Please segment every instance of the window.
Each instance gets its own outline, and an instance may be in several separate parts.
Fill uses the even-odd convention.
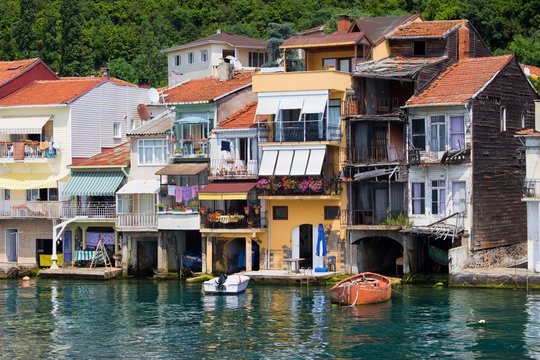
[[[450,143],[451,149],[461,149],[465,148],[465,137],[464,120],[464,116],[450,116]]]
[[[424,214],[425,212],[425,184],[423,183],[412,183],[412,213],[415,214]]]
[[[326,220],[330,220],[339,219],[340,211],[340,210],[339,206],[325,206],[324,209],[324,219]]]
[[[422,117],[421,119],[412,119],[412,143],[415,149],[425,150],[425,121]]]
[[[222,57],[226,63],[229,63],[230,61],[229,59],[225,59],[229,56],[235,57],[235,51],[233,50],[229,50],[223,49],[222,52]]]
[[[329,99],[328,118],[328,140],[339,140],[341,133],[341,99]]]
[[[431,151],[445,151],[446,147],[445,116],[443,115],[439,115],[430,117],[431,123]]]
[[[452,198],[453,212],[466,212],[466,182],[458,182],[452,182]]]
[[[194,62],[194,56],[193,52],[188,52],[187,55],[187,63],[189,64],[193,64]]]
[[[10,200],[10,189],[4,189],[3,200]]]
[[[445,180],[433,180],[432,183],[432,214],[437,215],[444,215],[446,212],[445,204],[446,202],[446,197]]]
[[[425,41],[414,41],[413,47],[413,51],[414,55],[426,55],[426,45]]]
[[[139,164],[166,164],[166,144],[165,140],[161,139],[157,139],[155,140],[138,140],[138,144]]]
[[[116,138],[120,138],[122,137],[121,132],[121,123],[118,122],[114,122],[113,125],[113,137]]]
[[[249,52],[248,65],[250,67],[260,67],[265,63],[267,62],[267,53],[261,52]]]
[[[180,66],[181,64],[181,55],[176,55],[173,57],[174,61],[174,66]]]
[[[134,118],[133,118],[131,119],[130,120],[130,130],[134,130],[136,127],[136,123]]]
[[[501,107],[500,112],[500,118],[501,128],[501,132],[505,132],[506,130],[506,107]]]
[[[323,68],[326,68],[330,66],[334,66],[337,70],[344,72],[352,72],[353,68],[354,59],[352,58],[327,58],[323,59]]]
[[[58,189],[56,188],[49,188],[48,191],[48,201],[58,201]]]
[[[118,213],[133,213],[133,195],[127,194],[123,195],[118,195]]]
[[[288,220],[288,207],[286,206],[273,206],[273,220]]]
[[[202,62],[207,62],[208,58],[208,50],[204,49],[205,50],[199,50],[199,62],[204,63]]]
[[[29,189],[27,190],[26,191],[26,200],[29,201],[35,201],[39,199],[39,189]]]

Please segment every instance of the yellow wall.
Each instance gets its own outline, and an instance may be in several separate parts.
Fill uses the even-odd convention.
[[[372,58],[373,61],[376,61],[387,58],[390,56],[390,49],[389,42],[388,40],[384,40],[384,41],[377,45],[373,47],[373,51]]]
[[[349,51],[339,51],[317,52],[306,52],[307,60],[307,64],[308,68],[306,70],[323,70],[323,59],[328,58],[354,58],[354,49]],[[360,58],[362,55],[362,46],[359,46],[358,51],[358,57]]]
[[[349,73],[334,71],[309,71],[305,72],[269,73],[253,74],[253,83],[252,92],[289,91],[318,90],[331,90],[344,91],[352,86],[352,79]]]

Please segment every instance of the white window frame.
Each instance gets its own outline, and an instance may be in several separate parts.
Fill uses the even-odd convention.
[[[121,194],[117,195],[117,213],[120,214],[133,213],[134,205],[134,195],[132,194]],[[123,208],[127,206],[127,210]],[[129,204],[131,204],[131,209],[128,208],[130,208]],[[122,204],[126,203],[126,205]]]
[[[173,58],[173,66],[177,67],[181,65],[181,56],[180,54],[178,55],[174,55]]]
[[[426,186],[425,182],[411,182],[411,214],[414,215],[423,215],[425,214],[426,204]],[[414,185],[417,184],[421,184],[423,188],[424,196],[422,197],[420,193],[420,197],[415,197],[414,190]],[[415,213],[414,210],[414,202],[417,201],[423,201],[424,206],[423,207],[423,211],[419,213]]]
[[[203,50],[199,50],[199,61],[200,63],[204,63],[208,61],[208,50],[206,49],[201,49]]]
[[[194,53],[192,52],[188,52],[187,55],[187,64],[193,64],[194,62]]]
[[[139,165],[165,165],[167,162],[168,153],[167,150],[167,144],[165,139],[139,139],[137,143],[138,159]],[[163,160],[162,158],[160,162],[156,160],[155,151],[156,148],[162,148]],[[150,160],[146,159],[145,151],[148,147],[153,149],[152,154],[152,159]],[[158,146],[154,145],[144,145],[151,141],[159,141],[163,144]]]
[[[37,201],[40,195],[39,189],[27,189],[25,193],[25,195],[26,201]]]
[[[505,132],[507,129],[507,119],[506,108],[505,106],[501,106],[500,111],[500,118],[501,128],[501,132]]]
[[[455,205],[456,201],[463,203],[463,207],[462,211],[465,215],[467,212],[467,188],[466,181],[458,180],[451,182],[451,187],[452,209],[453,213],[457,212],[459,210],[455,208]],[[462,183],[464,186],[464,196],[463,198],[457,197],[456,199],[456,197],[453,190],[453,185],[456,183]]]
[[[446,180],[442,179],[436,180],[431,180],[431,211],[433,215],[446,215],[447,211],[446,206]],[[437,198],[435,202],[433,195],[434,190],[436,193]],[[434,206],[436,202],[436,212],[433,212]],[[441,213],[441,205],[444,207]],[[441,186],[441,182],[443,183]],[[436,185],[433,184],[436,183]]]
[[[447,145],[447,135],[446,137],[447,125],[446,116],[443,114],[431,114],[429,117],[430,124],[429,129],[430,127],[430,142],[429,140],[430,147],[430,151],[435,152],[441,152],[446,151]],[[437,136],[437,140],[438,148],[436,149],[433,148],[433,128],[437,129],[436,130]],[[433,122],[433,118],[437,118],[438,121],[442,116],[442,121]],[[441,139],[445,141],[441,150]],[[441,127],[443,127],[442,134],[441,133]]]
[[[122,130],[121,123],[119,122],[113,122],[113,138],[115,138],[117,139],[122,137]]]

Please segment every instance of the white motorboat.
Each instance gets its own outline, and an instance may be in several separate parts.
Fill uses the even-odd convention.
[[[214,278],[204,282],[203,287],[205,293],[212,294],[237,294],[243,292],[246,288],[249,282],[250,278],[244,275],[234,275],[228,276],[223,274],[218,278]]]

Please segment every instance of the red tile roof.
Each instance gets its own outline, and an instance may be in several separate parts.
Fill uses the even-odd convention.
[[[27,105],[50,105],[67,104],[76,99],[98,85],[108,80],[106,78],[84,77],[79,78],[71,77],[56,80],[36,81],[7,96],[0,100],[0,107]],[[111,78],[110,81],[118,85],[127,86],[135,86],[135,85],[116,79]]]
[[[325,29],[326,25],[327,24],[322,24],[324,25],[321,25],[311,28],[301,31],[302,34],[307,34],[315,32],[321,32]]]
[[[257,181],[249,181],[247,182],[213,182],[209,184],[199,191],[199,194],[205,194],[226,193],[245,193],[252,189],[256,185]]]
[[[281,49],[296,48],[322,47],[323,46],[351,46],[360,42],[365,36],[363,32],[345,33],[336,33],[324,35],[302,35],[290,37],[280,47]],[[367,40],[365,40],[366,44]]]
[[[528,68],[530,71],[530,75],[536,77],[540,76],[540,68],[535,66],[528,65],[522,64],[519,65],[523,68],[522,69]]]
[[[208,77],[197,79],[193,79],[172,87],[164,91],[165,101],[170,104],[179,103],[202,102],[209,102],[221,96],[231,92],[239,90],[251,84],[252,80],[252,72],[244,72],[236,75],[231,80],[221,81],[216,78]]]
[[[225,32],[218,33],[220,34],[215,34],[180,45],[165,49],[161,50],[161,52],[165,53],[181,49],[190,47],[197,46],[209,43],[226,43],[234,47],[255,48],[267,48],[266,42],[261,40],[238,35]]]
[[[123,80],[112,77],[110,77],[109,80],[117,85],[123,86],[136,87],[140,87],[136,85]],[[99,78],[95,77],[63,77],[60,79],[65,80],[70,80],[97,79],[105,79],[100,77]]]
[[[432,21],[410,22],[399,27],[389,34],[387,36],[388,39],[415,38],[436,38],[445,37],[460,26],[462,20],[450,20],[446,21]]]
[[[87,167],[109,166],[113,166],[124,167],[129,165],[130,161],[130,144],[131,143],[127,142],[123,144],[116,147],[103,152],[90,158],[83,160],[71,165],[70,167],[82,168]]]
[[[229,129],[252,128],[257,127],[257,123],[254,120],[256,115],[257,101],[248,104],[239,110],[235,113],[231,115],[225,120],[218,124],[218,129]],[[266,121],[266,116],[261,116],[261,122]]]
[[[480,90],[500,71],[512,60],[514,59],[514,55],[505,55],[501,56],[464,59],[452,65],[446,70],[436,79],[421,93],[410,98],[405,105],[406,107],[413,106],[452,104],[463,104],[469,100]]]
[[[0,84],[21,74],[31,67],[42,61],[38,58],[31,59],[12,61],[0,61]]]

